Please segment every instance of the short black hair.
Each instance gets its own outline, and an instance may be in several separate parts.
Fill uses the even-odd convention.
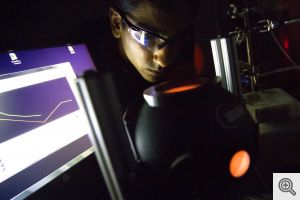
[[[161,10],[166,11],[173,9],[178,9],[183,7],[187,7],[191,12],[196,12],[199,10],[200,2],[203,0],[112,0],[114,6],[124,12],[129,12],[136,8],[140,3],[144,3],[144,2],[152,4],[155,7]]]

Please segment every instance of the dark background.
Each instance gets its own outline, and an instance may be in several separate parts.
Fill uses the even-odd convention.
[[[49,0],[43,0],[39,1],[35,0],[30,0],[26,1],[5,1],[5,3],[0,3],[0,45],[2,49],[14,47],[23,48],[37,46],[40,44],[46,44],[48,40],[49,45],[57,40],[61,40],[69,30],[78,25],[93,19],[100,18],[107,14],[108,4],[108,0],[80,0],[76,1],[72,0],[55,1]]]
[[[66,36],[73,28],[89,21],[107,16],[109,0],[64,0],[60,1],[46,0],[33,0],[21,1],[11,0],[0,3],[0,51],[3,52],[13,49],[23,49],[63,44],[68,42]],[[96,163],[95,158],[91,156],[72,169],[32,196],[31,199],[74,199],[74,197],[87,197],[89,200],[96,196],[106,200],[107,196],[103,183],[102,178]],[[199,18],[198,23],[198,37],[209,52],[209,38],[213,38],[219,35],[225,35],[235,27],[241,25],[240,20],[230,20],[226,14],[226,10],[230,2],[236,2],[233,0],[206,0],[201,8],[201,12],[204,17]],[[269,34],[253,35],[254,44],[253,49],[256,64],[266,71],[278,68],[286,67],[291,65],[280,52]],[[296,63],[300,64],[300,23],[279,28],[274,31],[280,42],[283,46],[285,38],[288,43],[287,50]],[[266,11],[268,15],[275,19],[280,19],[292,17],[300,17],[300,0],[263,0],[269,3]],[[263,18],[257,13],[252,16],[253,21]],[[283,83],[283,76],[279,76],[275,82],[278,83]],[[239,47],[240,52],[244,51],[243,47]],[[207,59],[212,59],[208,53]],[[294,79],[300,80],[300,75]],[[287,75],[287,81],[291,79]],[[295,87],[292,84],[288,87]]]

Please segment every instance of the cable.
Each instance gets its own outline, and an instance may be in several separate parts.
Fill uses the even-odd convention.
[[[260,74],[260,77],[262,77],[274,74],[281,72],[293,70],[297,69],[300,70],[300,66],[296,65],[294,66],[286,67],[274,70],[272,70],[262,74]]]

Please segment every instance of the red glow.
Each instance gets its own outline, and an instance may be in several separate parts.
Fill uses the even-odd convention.
[[[194,60],[195,70],[197,75],[201,75],[203,71],[204,65],[204,58],[203,53],[200,47],[196,46],[195,45],[194,54]]]
[[[288,50],[289,48],[289,39],[286,37],[284,37],[283,40],[283,46],[285,50]]]

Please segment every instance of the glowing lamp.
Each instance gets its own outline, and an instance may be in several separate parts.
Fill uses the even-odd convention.
[[[181,92],[183,92],[195,89],[201,86],[200,84],[196,83],[192,84],[183,85],[181,86],[168,89],[167,88],[164,92],[163,90],[163,93],[168,94],[173,94]]]
[[[229,170],[231,175],[236,178],[243,177],[241,176],[245,175],[248,170],[250,166],[250,157],[247,151],[242,150],[237,152],[233,155],[233,156],[230,161]]]

